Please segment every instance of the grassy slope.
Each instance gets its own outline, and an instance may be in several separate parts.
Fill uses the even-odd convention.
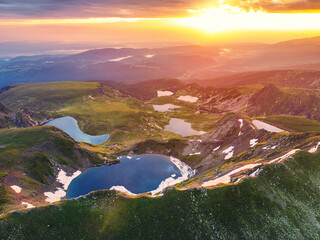
[[[0,95],[0,100],[3,104],[11,109],[17,109],[25,107],[31,110],[55,110],[59,109],[68,104],[80,101],[82,100],[82,96],[87,95],[91,93],[98,88],[98,83],[76,82],[46,82],[44,83],[34,83],[20,84],[14,85],[15,87],[10,89],[9,91],[5,92]]]
[[[71,116],[77,119],[80,127],[86,133],[95,135],[100,134],[111,133],[110,141],[113,142],[125,141],[129,143],[136,142],[142,139],[149,138],[169,138],[172,134],[161,131],[161,128],[169,122],[169,119],[158,113],[152,111],[152,107],[145,104],[141,101],[127,97],[115,90],[98,84],[94,82],[49,82],[45,83],[18,84],[13,88],[0,95],[0,102],[13,109],[26,108],[32,110],[44,110],[49,111],[50,116]]]
[[[35,197],[40,192],[47,188],[51,188],[51,182],[54,177],[55,169],[60,168],[68,169],[73,172],[77,169],[82,168],[86,168],[91,165],[105,163],[98,156],[99,150],[95,153],[80,147],[72,139],[68,138],[55,128],[46,126],[17,129],[19,128],[4,129],[0,131],[0,206],[0,212],[4,212],[17,208],[16,202],[20,203],[22,199]],[[13,194],[12,190],[7,186],[12,184],[11,180],[20,186],[25,190],[19,195]]]
[[[83,198],[25,212],[17,212],[3,217],[0,223],[1,239],[155,239],[320,239],[320,205],[318,200],[320,196],[319,186],[320,178],[320,154],[312,155],[301,151],[291,160],[286,161],[285,164],[271,165],[265,167],[263,172],[256,178],[246,180],[237,185],[221,187],[212,190],[198,189],[180,192],[172,190],[161,198],[153,199],[144,197],[135,199],[122,197],[111,191],[100,191]]]
[[[291,131],[302,132],[306,132],[310,131],[319,132],[320,130],[320,124],[319,122],[310,120],[305,117],[295,116],[283,115],[280,115],[276,116],[270,116],[263,118],[258,118],[269,124],[274,125],[282,129],[285,129]]]
[[[94,135],[111,133],[110,143],[123,143],[128,145],[146,139],[166,139],[179,136],[175,134],[163,131],[164,126],[169,123],[169,117],[174,117],[181,118],[192,123],[192,127],[197,130],[210,131],[219,118],[219,116],[206,114],[196,114],[196,104],[179,101],[174,98],[156,98],[150,103],[157,104],[161,104],[167,101],[174,104],[177,102],[185,108],[173,113],[164,114],[154,111],[151,105],[139,100],[125,96],[117,91],[94,82],[50,82],[44,83],[17,84],[15,87],[0,95],[0,102],[13,109],[26,108],[32,110],[48,110],[48,115],[56,117],[63,116],[71,116],[78,120],[79,127],[86,133]]]

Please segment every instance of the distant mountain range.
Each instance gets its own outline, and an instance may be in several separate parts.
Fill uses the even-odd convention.
[[[91,50],[80,53],[67,55],[42,55],[17,57],[7,60],[0,60],[0,88],[17,83],[32,82],[67,81],[112,81],[130,84],[145,80],[167,78],[174,78],[189,82],[197,82],[203,85],[211,85],[217,87],[225,87],[256,83],[264,84],[273,83],[281,87],[285,86],[315,88],[320,85],[317,81],[320,64],[320,37],[287,41],[275,44],[223,44],[212,46],[183,46],[160,48],[108,48]],[[306,77],[311,77],[307,84],[302,80]]]

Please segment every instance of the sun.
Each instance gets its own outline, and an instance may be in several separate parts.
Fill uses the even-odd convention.
[[[271,13],[260,11],[246,11],[240,8],[227,5],[222,3],[220,7],[208,9],[190,10],[188,11],[196,16],[177,19],[173,20],[175,24],[199,29],[209,33],[212,33],[226,31],[249,30],[320,30],[320,13]]]

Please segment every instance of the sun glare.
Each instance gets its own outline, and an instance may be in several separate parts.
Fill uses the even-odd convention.
[[[188,11],[198,16],[176,19],[173,20],[175,24],[199,29],[211,33],[224,31],[241,30],[311,30],[320,29],[320,13],[270,13],[259,11],[246,11],[236,7],[232,7],[228,5],[221,4],[218,8],[194,10],[190,10]]]

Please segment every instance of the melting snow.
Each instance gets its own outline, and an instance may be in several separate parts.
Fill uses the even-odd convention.
[[[307,152],[311,153],[315,153],[318,149],[320,145],[320,142],[318,142],[318,144],[314,147],[312,148]]]
[[[166,96],[170,96],[174,94],[173,92],[169,91],[157,91],[157,96],[159,97]]]
[[[61,183],[63,186],[64,190],[68,190],[67,189],[72,180],[81,174],[81,171],[77,170],[79,171],[74,172],[71,176],[67,176],[66,172],[65,172],[62,170],[61,169],[57,177],[57,181]]]
[[[187,95],[186,96],[182,96],[178,97],[178,100],[180,100],[188,102],[194,103],[198,101],[198,97],[195,97]]]
[[[62,189],[61,188],[57,188],[58,190],[54,192],[45,192],[44,194],[46,197],[46,201],[50,203],[56,202],[61,200],[62,198],[66,196],[66,192]]]
[[[176,158],[172,157],[170,157],[171,162],[176,165],[176,166],[180,171],[182,176],[176,179],[175,179],[172,177],[170,177],[161,182],[157,189],[156,189],[150,192],[153,196],[161,192],[166,188],[170,186],[174,185],[188,179],[189,178],[195,175],[195,170],[192,170],[188,165]]]
[[[250,142],[250,147],[254,147],[257,143],[258,145],[258,139],[251,139]]]
[[[148,54],[143,56],[147,57],[145,58],[151,58],[155,56],[155,54]]]
[[[190,156],[195,155],[200,155],[201,153],[202,152],[198,152],[194,153],[191,153],[189,154]]]
[[[16,193],[20,193],[22,190],[22,188],[16,185],[12,185],[11,187]]]
[[[288,158],[294,154],[301,149],[294,149],[285,154],[280,157],[277,158],[269,162],[270,163],[278,162],[278,163]]]
[[[204,182],[201,186],[205,187],[209,187],[214,186],[220,184],[225,184],[230,183],[232,175],[246,169],[251,169],[257,166],[262,165],[260,164],[249,164],[247,165],[246,165],[234,170],[227,174],[223,175],[223,176],[216,179]]]
[[[43,194],[47,197],[46,200],[47,202],[52,203],[58,201],[60,201],[64,196],[65,198],[66,194],[65,189],[66,191],[68,187],[72,180],[81,174],[81,171],[77,170],[79,171],[74,172],[71,176],[67,176],[66,172],[65,172],[62,170],[60,170],[59,174],[58,172],[57,181],[59,182],[63,185],[63,189],[61,188],[57,188],[58,190],[54,192],[46,192]]]
[[[121,61],[125,59],[130,58],[133,56],[131,55],[132,56],[121,57],[113,59],[108,60],[111,62],[114,62]]]
[[[246,165],[236,169],[224,175],[213,180],[210,180],[203,183],[202,184],[201,186],[205,187],[209,187],[214,186],[220,184],[225,184],[230,183],[231,179],[231,176],[236,173],[237,173],[246,169],[252,169],[258,166],[263,165],[262,163],[257,163],[255,164],[248,164]],[[300,150],[301,149],[294,149],[279,157],[264,164],[270,164],[275,162],[279,163],[284,160],[290,157]],[[259,173],[260,169],[257,169],[257,170],[250,174],[249,176],[255,177],[253,176],[255,176]],[[228,150],[227,148],[225,151]]]
[[[21,202],[22,205],[26,205],[26,208],[31,209],[29,208],[34,208],[35,206],[27,202]]]
[[[281,129],[271,125],[258,120],[254,120],[252,121],[255,126],[259,129],[265,129],[266,131],[273,132],[281,132],[285,131]]]
[[[240,130],[242,128],[243,124],[243,119],[238,119],[238,120],[240,123]]]
[[[248,176],[253,177],[257,176],[258,172],[259,174],[260,169],[259,168],[257,169],[252,173]]]
[[[213,150],[212,152],[218,151],[217,150],[221,147],[219,146],[214,149]]]
[[[232,146],[231,146],[228,148],[221,152],[223,153],[227,154],[226,155],[224,159],[226,160],[231,158],[233,155],[234,151],[234,147]]]
[[[123,186],[114,186],[110,188],[110,190],[114,190],[125,193],[129,195],[134,195],[132,196],[137,195],[133,193],[128,190]]]

